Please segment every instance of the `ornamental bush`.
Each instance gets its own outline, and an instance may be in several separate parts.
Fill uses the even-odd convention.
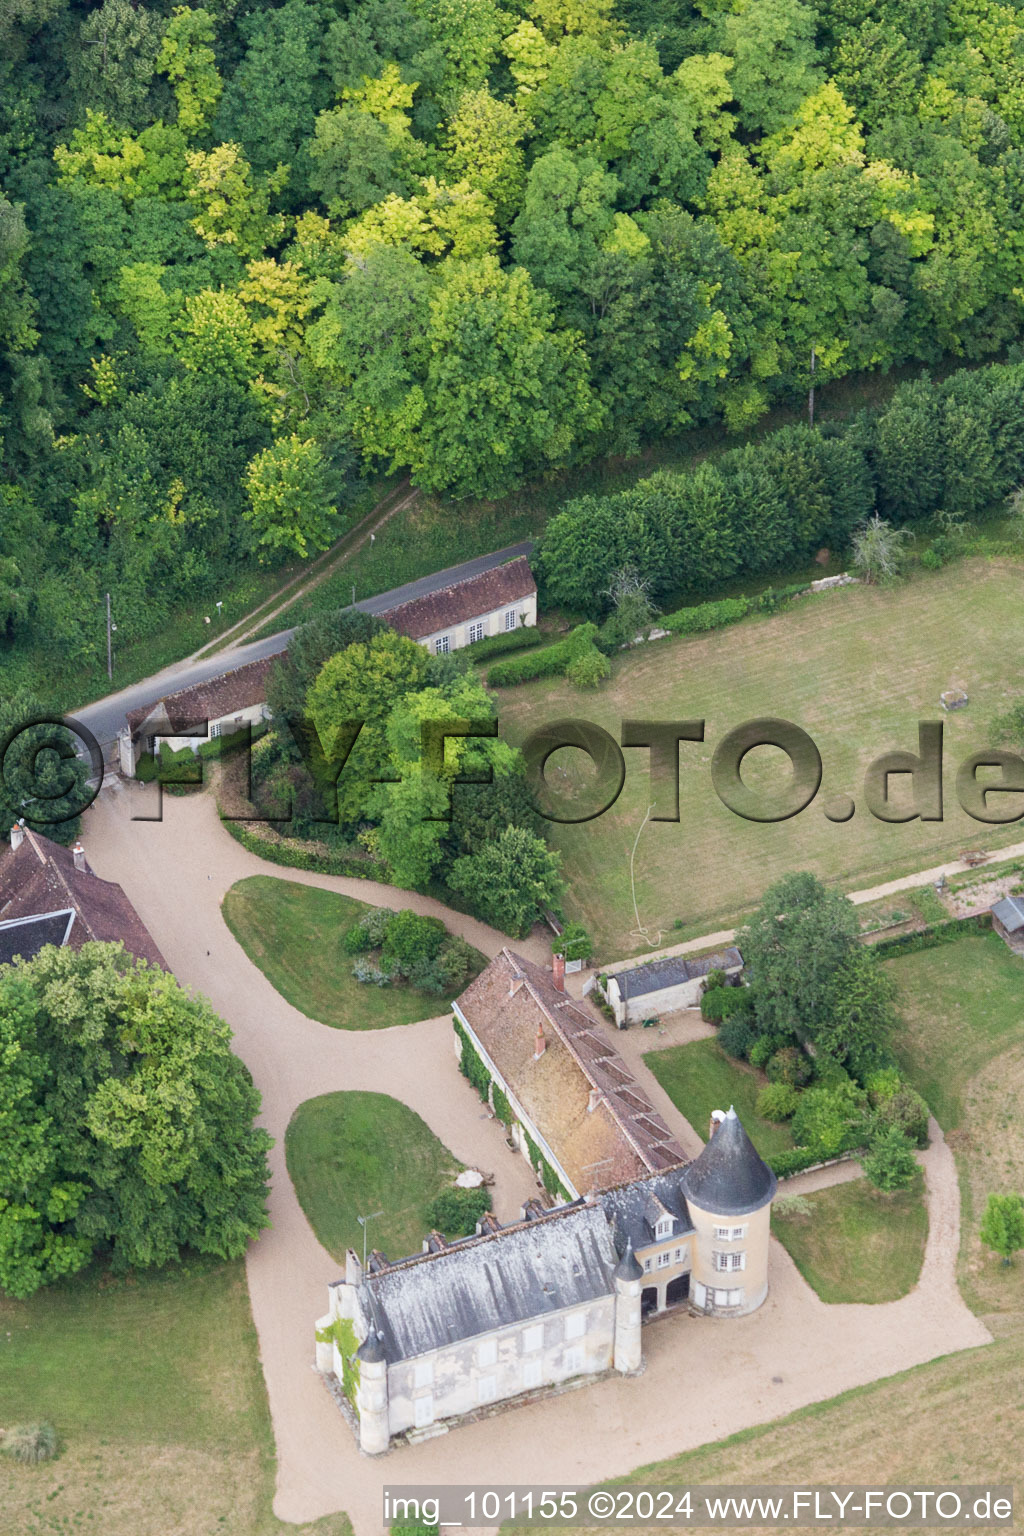
[[[610,676],[610,664],[607,657],[594,645],[572,657],[565,670],[566,678],[579,690],[595,689]]]
[[[851,1081],[831,1087],[811,1087],[801,1094],[792,1121],[792,1135],[798,1146],[805,1147],[822,1159],[831,1158],[859,1144],[865,1134],[864,1115],[866,1096]]]
[[[771,1082],[762,1089],[757,1098],[755,1106],[756,1113],[763,1118],[775,1122],[781,1122],[792,1117],[797,1107],[799,1096],[796,1089],[786,1082]]]
[[[577,627],[562,640],[538,650],[495,663],[488,671],[487,682],[490,687],[507,687],[548,676],[564,675],[571,662],[593,649],[598,630],[596,624],[587,623]]]
[[[739,1013],[724,1019],[718,1031],[717,1038],[722,1050],[737,1059],[746,1059],[757,1038],[755,1029],[751,1019],[744,1013]]]
[[[346,933],[343,943],[347,952],[353,954],[365,953],[373,949],[378,949],[383,945],[389,924],[396,914],[391,908],[369,908]]]
[[[882,1191],[891,1192],[908,1186],[915,1177],[917,1166],[911,1142],[896,1125],[891,1125],[874,1137],[870,1150],[862,1161],[865,1174],[872,1184]]]
[[[59,1448],[58,1436],[52,1424],[45,1421],[15,1425],[8,1429],[0,1439],[0,1451],[11,1460],[24,1464],[36,1464],[53,1459],[57,1455]]]
[[[750,599],[742,597],[703,603],[665,615],[659,620],[660,626],[676,634],[692,634],[710,631],[739,621],[752,610],[753,605]]]
[[[487,1188],[480,1187],[472,1189],[451,1188],[444,1191],[433,1200],[427,1208],[426,1214],[430,1229],[439,1231],[448,1238],[472,1235],[482,1215],[491,1208],[491,1199]]]
[[[766,1073],[771,1083],[784,1084],[797,1088],[804,1086],[810,1079],[813,1074],[813,1065],[805,1052],[796,1046],[788,1046],[773,1053],[767,1062]]]

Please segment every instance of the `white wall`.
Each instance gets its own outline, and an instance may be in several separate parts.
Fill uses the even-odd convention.
[[[482,622],[484,626],[484,636],[505,633],[505,615],[511,608],[517,612],[517,627],[531,627],[537,624],[537,604],[536,593],[523,598],[449,628],[419,638],[419,642],[434,653],[436,640],[445,634],[449,636],[451,650],[459,649],[469,644],[469,628],[471,624]]]
[[[668,987],[633,998],[622,999],[616,976],[611,974],[608,979],[606,992],[618,1025],[639,1022],[646,1018],[688,1007],[698,1006],[703,991],[705,978],[699,977],[672,987]],[[726,969],[727,976],[738,975],[742,966],[734,966]]]

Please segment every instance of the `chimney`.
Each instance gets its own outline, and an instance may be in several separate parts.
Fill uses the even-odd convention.
[[[601,1098],[601,1092],[595,1087],[591,1087],[589,1094],[588,1105],[588,1113],[594,1112]]]
[[[10,845],[13,851],[19,848],[24,839],[25,833],[24,824],[20,821],[16,821],[12,826],[10,832]]]
[[[543,1024],[539,1022],[535,1039],[535,1046],[534,1059],[537,1060],[542,1056],[546,1049],[546,1039],[543,1028]]]
[[[79,839],[73,846],[72,851],[75,870],[81,872],[86,873],[86,862],[84,849]]]
[[[349,1248],[346,1252],[345,1275],[345,1283],[351,1286],[360,1286],[363,1276],[363,1269],[359,1258],[353,1249]]]
[[[717,1109],[712,1111],[710,1119],[709,1140],[713,1137],[719,1126],[725,1118],[725,1113]]]
[[[554,952],[552,962],[552,977],[554,987],[561,992],[565,991],[564,979],[565,973],[565,955],[560,952]]]

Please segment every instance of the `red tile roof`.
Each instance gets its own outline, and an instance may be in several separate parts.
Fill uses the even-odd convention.
[[[196,726],[204,721],[212,721],[265,701],[267,673],[277,657],[269,656],[251,662],[215,677],[168,695],[155,703],[127,712],[126,719],[133,737],[138,735],[142,725],[167,723],[173,730]],[[148,734],[163,734],[157,730]]]
[[[389,625],[403,635],[419,640],[520,601],[536,593],[536,585],[527,558],[519,557],[514,560],[402,604],[380,615]]]
[[[121,941],[130,953],[163,969],[169,968],[120,885],[100,879],[86,866],[85,872],[75,869],[73,852],[28,829],[19,848],[0,853],[0,921],[73,909],[76,915],[68,940],[69,947],[77,949],[87,941]]]
[[[550,973],[505,948],[457,1000],[459,1009],[581,1194],[604,1188],[685,1162],[685,1153],[609,1039],[603,1022],[587,1006],[555,988]],[[534,1056],[537,1025],[543,1025],[548,1046],[539,1058]],[[592,1088],[598,1094],[596,1108],[590,1109]]]

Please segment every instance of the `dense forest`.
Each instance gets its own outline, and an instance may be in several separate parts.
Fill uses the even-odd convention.
[[[339,533],[366,476],[394,467],[450,498],[497,496],[521,479],[709,422],[740,432],[809,384],[859,370],[1014,353],[1024,298],[1024,13],[1007,0],[509,0],[288,0],[277,6],[216,0],[201,8],[124,1],[0,0],[0,635],[45,647],[64,666],[92,654],[103,590],[114,590],[122,633],[145,634],[177,603],[252,562],[312,555]]]

